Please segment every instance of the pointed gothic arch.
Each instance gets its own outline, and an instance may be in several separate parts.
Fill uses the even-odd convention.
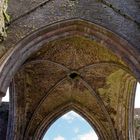
[[[84,20],[78,19],[74,19],[70,20],[67,20],[52,24],[44,27],[29,35],[23,39],[15,46],[10,49],[3,57],[1,62],[0,77],[0,88],[2,93],[5,93],[7,85],[9,85],[10,82],[13,76],[23,63],[27,60],[30,55],[40,49],[43,45],[44,44],[53,40],[61,39],[62,38],[66,38],[70,36],[77,35],[83,36],[104,44],[107,48],[111,50],[119,57],[125,62],[126,62],[129,67],[133,72],[138,81],[139,81],[140,77],[139,76],[140,69],[139,65],[138,65],[140,61],[138,57],[137,53],[133,48],[130,43],[129,43],[125,40],[114,33],[100,26],[90,22]]]
[[[3,57],[1,62],[0,71],[0,89],[3,94],[3,96],[12,79],[19,69],[22,68],[22,65],[32,62],[26,62],[27,59],[33,54],[42,48],[44,44],[48,43],[49,42],[62,39],[66,39],[70,37],[79,36],[93,40],[104,46],[110,50],[117,56],[125,62],[128,66],[128,67],[124,65],[123,66],[117,63],[112,65],[117,65],[117,66],[133,75],[139,80],[140,71],[139,62],[140,62],[139,58],[136,58],[137,54],[137,53],[129,43],[114,33],[104,28],[93,23],[92,23],[78,19],[72,19],[70,20],[62,21],[42,28],[31,34],[19,42],[15,47],[10,49]],[[133,108],[134,94],[130,97],[129,105],[130,109],[129,111],[130,115],[130,124],[131,124]],[[117,135],[114,129],[112,131],[113,138],[117,140]],[[109,117],[111,129],[112,128],[113,123],[111,119]],[[15,111],[13,107],[11,111]],[[15,121],[11,121],[12,124]],[[130,133],[132,133],[132,130],[130,130]],[[71,69],[70,72],[72,72]]]
[[[98,135],[95,131],[91,124],[80,114],[77,111],[71,110],[69,111],[68,111],[64,114],[55,120],[46,131],[42,139],[42,140],[55,138],[72,139],[80,138],[81,139],[83,137],[88,139],[88,136],[90,139],[94,139],[98,140],[99,139]]]
[[[59,108],[53,112],[49,114],[49,117],[43,120],[42,124],[40,124],[40,126],[38,130],[37,130],[35,134],[34,139],[37,139],[35,140],[39,139],[41,140],[46,132],[53,123],[64,115],[68,112],[71,111],[73,111],[80,115],[80,116],[86,120],[96,133],[99,138],[100,139],[104,140],[106,136],[105,131],[104,134],[96,127],[95,126],[93,123],[93,119],[92,121],[93,118],[88,113],[84,111],[84,109],[77,104],[73,104],[69,103],[63,106],[64,107]],[[97,126],[97,123],[96,124]]]

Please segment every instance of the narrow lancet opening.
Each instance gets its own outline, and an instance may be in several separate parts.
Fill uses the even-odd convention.
[[[9,102],[9,88],[8,86],[6,93],[6,95],[2,98],[2,102]]]
[[[140,108],[140,83],[137,83],[136,89],[135,102],[135,108]]]
[[[71,111],[65,114],[54,122],[45,134],[42,140],[98,140],[98,137],[95,131],[94,130],[85,119],[75,112],[73,111]]]
[[[135,139],[138,140],[140,139],[140,83],[137,83],[136,90],[135,99],[134,114],[134,123],[135,135]]]

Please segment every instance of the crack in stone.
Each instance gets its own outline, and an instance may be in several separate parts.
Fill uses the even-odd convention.
[[[118,9],[114,6],[108,2],[104,0],[97,0],[97,1],[102,3],[113,10],[115,12],[127,19],[134,22],[134,24],[135,22],[140,29],[140,22],[139,22],[135,19],[129,15],[127,14],[126,14],[119,9]],[[43,2],[35,7],[29,11],[18,17],[14,19],[7,23],[6,22],[6,27],[10,26],[10,25],[19,19],[25,16],[30,14],[31,13],[35,11],[39,8],[45,5],[52,0],[47,0]]]
[[[135,22],[140,29],[140,22],[139,22],[132,17],[130,15],[126,14],[119,9],[118,9],[114,6],[108,2],[104,0],[99,0],[97,1],[102,3],[113,10],[115,12],[127,19],[134,22],[134,24]]]
[[[30,14],[31,13],[35,11],[39,8],[45,5],[52,0],[47,0],[43,2],[38,5],[29,11],[28,11],[20,16],[14,19],[7,23],[6,22],[6,27],[10,26],[11,24],[25,16]]]

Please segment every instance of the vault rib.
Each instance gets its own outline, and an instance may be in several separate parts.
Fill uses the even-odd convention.
[[[97,68],[95,67],[101,67],[101,65],[104,66],[110,66],[108,65],[118,67],[125,71],[131,75],[133,75],[131,71],[125,66],[121,64],[109,61],[107,62],[100,62],[92,64],[90,64],[78,69],[79,73],[80,72],[86,69],[95,68],[93,67]]]
[[[105,114],[109,123],[110,127],[110,129],[114,137],[114,140],[117,140],[117,137],[114,129],[113,124],[111,120],[110,116],[107,110],[106,109],[106,108],[101,98],[100,97],[90,85],[86,80],[81,77],[79,78],[83,83],[84,85],[89,91],[97,100],[97,101],[99,104],[101,108]]]
[[[27,131],[30,129],[31,123],[34,117],[32,116],[36,115],[37,112],[39,108],[46,98],[50,95],[53,90],[54,90],[62,83],[67,79],[67,75],[65,76],[54,84],[46,93],[48,94],[45,94],[45,97],[44,95],[37,106],[36,108],[35,106],[35,110],[34,110],[30,120],[28,124],[27,123],[27,128],[24,134],[24,135],[29,132]]]
[[[46,62],[51,63],[60,67],[65,70],[69,72],[71,70],[69,69],[65,66],[64,65],[50,60],[46,59],[39,59],[37,60],[33,60],[28,62],[23,65],[23,69],[26,65],[30,64],[34,64]]]

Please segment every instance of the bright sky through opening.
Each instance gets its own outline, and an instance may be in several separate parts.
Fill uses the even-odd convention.
[[[135,100],[135,108],[140,108],[140,83],[137,83],[136,91]]]
[[[8,87],[6,94],[7,95],[2,98],[2,102],[9,102],[9,89]]]
[[[54,122],[51,127],[50,127],[46,133],[43,138],[43,140],[98,140],[98,137],[93,129],[85,119],[84,119],[78,114],[73,111],[71,111],[67,113]]]

